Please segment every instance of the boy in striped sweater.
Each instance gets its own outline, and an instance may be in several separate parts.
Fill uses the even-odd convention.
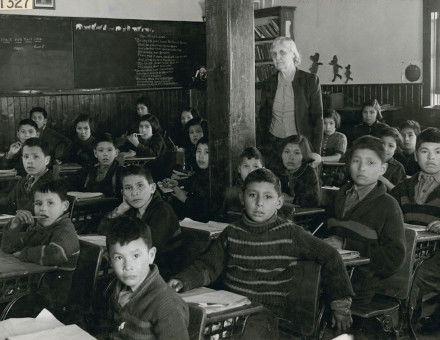
[[[69,204],[65,185],[61,181],[42,182],[35,190],[34,199],[34,217],[29,210],[18,210],[16,215],[4,230],[1,244],[1,248],[4,252],[12,254],[23,262],[31,262],[47,266],[57,266],[58,270],[45,274],[42,284],[42,292],[49,300],[51,307],[62,307],[66,305],[70,290],[73,275],[79,255],[79,243],[76,231],[68,215],[67,211]]]
[[[350,309],[352,290],[345,268],[337,251],[290,221],[279,217],[276,212],[283,204],[280,180],[269,170],[262,168],[253,171],[245,179],[242,191],[245,211],[240,220],[228,226],[203,255],[190,266],[170,280],[169,284],[178,291],[191,289],[211,284],[221,275],[223,284],[227,290],[246,296],[255,302],[263,304],[267,309],[265,313],[255,316],[255,322],[249,319],[243,338],[264,339],[275,339],[278,335],[276,316],[283,316],[286,310],[286,298],[291,289],[291,283],[296,260],[314,260],[322,265],[324,290],[333,310],[333,321],[341,331],[347,329],[351,323]]]
[[[428,231],[440,233],[440,129],[431,127],[423,130],[417,138],[415,156],[421,171],[410,178],[403,181],[390,192],[399,202],[404,214],[405,222],[416,224],[426,225]],[[420,303],[423,295],[433,291],[439,293],[440,291],[440,251],[438,249],[432,257],[424,261],[420,268],[417,270],[414,283],[412,303]],[[433,318],[432,324],[438,329],[440,324],[440,312],[439,309]]]

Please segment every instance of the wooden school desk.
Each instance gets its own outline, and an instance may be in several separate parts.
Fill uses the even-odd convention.
[[[427,231],[425,226],[410,224],[405,223],[404,225],[406,229],[410,229],[416,231],[416,241],[415,260],[420,261],[430,257],[437,251],[440,249],[440,234],[435,233]]]
[[[157,158],[155,157],[126,157],[128,158],[124,158],[123,164],[122,164],[123,166],[136,165],[141,165],[141,166],[153,161]]]
[[[37,292],[44,274],[55,270],[58,268],[54,266],[43,266],[33,263],[27,262],[23,262],[16,258],[11,254],[7,254],[0,250],[0,304],[11,303],[18,298]],[[6,305],[5,310],[9,307]]]
[[[78,173],[82,168],[82,166],[78,164],[74,163],[65,163],[61,164],[58,164],[54,165],[53,169],[54,177],[57,178],[66,178],[71,175],[74,174]]]

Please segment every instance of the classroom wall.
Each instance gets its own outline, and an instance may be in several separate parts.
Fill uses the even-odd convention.
[[[54,16],[85,17],[119,18],[126,19],[157,20],[186,21],[202,21],[202,8],[200,3],[202,3],[204,9],[204,0],[55,0],[56,6],[55,10],[38,9],[32,10],[8,11],[8,13],[14,14]]]
[[[307,71],[312,62],[308,57],[320,52],[320,60],[324,65],[320,66],[318,74],[323,84],[330,84],[333,77],[332,68],[329,64],[334,55],[338,56],[339,64],[344,67],[339,72],[342,76],[342,80],[336,80],[335,84],[342,84],[345,80],[344,74],[346,65],[351,64],[352,79],[349,83],[359,84],[400,83],[408,83],[404,76],[404,70],[411,63],[422,67],[422,0],[275,0],[273,5],[296,6],[294,22],[295,39],[303,59],[301,68]]]

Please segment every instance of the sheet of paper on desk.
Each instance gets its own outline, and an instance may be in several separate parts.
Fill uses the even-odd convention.
[[[337,249],[343,260],[347,260],[356,258],[360,257],[360,253],[357,251],[341,249]]]
[[[205,309],[207,314],[232,309],[252,303],[247,297],[227,291],[222,290],[218,290],[205,293],[198,294],[196,295],[182,296],[183,300],[188,303],[192,303],[196,304]]]
[[[52,340],[92,340],[97,338],[92,336],[83,330],[77,325],[73,324],[73,325],[62,326],[50,329],[48,329],[38,332],[30,334],[21,335],[13,336],[9,337],[8,340],[33,340],[37,339]]]
[[[4,214],[0,214],[0,221],[5,220],[9,220],[15,217],[14,215]]]
[[[99,192],[82,192],[70,191],[66,193],[68,194],[68,195],[76,198],[77,199],[88,199],[95,198],[103,196],[103,193]]]
[[[78,238],[81,240],[85,241],[104,247],[106,246],[106,236],[102,235],[78,235]]]
[[[0,322],[0,340],[11,339],[15,336],[32,333],[38,332],[44,330],[59,327],[64,325],[58,320],[47,310],[44,308],[36,318],[13,318],[5,320]]]
[[[4,170],[0,170],[0,176],[5,176],[16,175],[17,173],[16,169],[2,169]]]

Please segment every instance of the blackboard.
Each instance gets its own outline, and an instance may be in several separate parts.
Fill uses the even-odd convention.
[[[0,15],[0,90],[45,89],[71,89],[74,85],[73,55],[72,51],[73,47],[71,24],[69,20],[63,18],[5,15]]]
[[[206,65],[205,23],[190,22],[156,21],[88,18],[69,18],[10,15],[0,15],[0,91],[21,90],[50,90],[136,88],[191,87],[192,77],[200,67]]]
[[[79,19],[73,21],[74,37],[75,87],[79,88],[120,87],[163,87],[186,86],[192,83],[191,78],[199,67],[205,64],[205,27],[203,23],[185,22],[102,19]]]

